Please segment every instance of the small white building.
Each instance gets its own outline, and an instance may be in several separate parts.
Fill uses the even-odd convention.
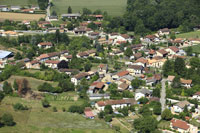
[[[40,48],[47,49],[52,47],[54,45],[50,42],[42,42],[38,44],[39,49]]]
[[[192,97],[192,98],[197,100],[200,101],[200,91],[196,92]]]
[[[143,97],[150,97],[152,95],[152,91],[147,89],[143,89],[145,88],[141,89],[137,89],[135,93],[135,100],[138,100]]]
[[[183,112],[183,111],[186,105],[188,109],[192,108],[190,107],[190,103],[187,101],[180,101],[180,102],[176,104],[173,106],[174,110],[175,113],[179,113]]]
[[[71,82],[75,84],[73,85],[79,85],[77,84],[81,81],[80,80],[84,78],[89,79],[90,78],[88,73],[84,72],[82,72],[76,75],[71,78]]]

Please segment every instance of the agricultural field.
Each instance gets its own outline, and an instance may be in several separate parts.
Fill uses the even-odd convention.
[[[51,101],[50,102],[51,107],[47,108],[43,108],[41,102],[42,101],[34,100],[22,99],[18,97],[10,97],[6,96],[3,100],[0,105],[0,117],[3,113],[8,112],[12,114],[16,123],[16,125],[12,127],[2,127],[0,131],[0,133],[10,133],[10,131],[14,131],[16,133],[20,133],[24,132],[25,133],[29,132],[34,133],[55,132],[79,133],[113,133],[114,131],[109,128],[107,124],[103,121],[95,119],[95,120],[86,119],[81,115],[75,113],[63,112],[61,108],[61,105],[67,109],[65,110],[69,109],[65,106],[72,105],[70,101],[66,100],[60,101],[61,100],[53,101],[55,102]],[[30,110],[24,111],[15,111],[12,106],[12,105],[16,103],[21,103],[28,106]],[[81,99],[77,101],[73,101],[73,105],[78,105],[82,104],[82,103]],[[52,107],[56,107],[58,111],[53,113],[52,108]],[[63,106],[61,102],[65,103],[64,104]]]
[[[84,8],[87,8],[93,11],[99,9],[103,11],[107,11],[109,15],[116,16],[124,15],[122,14],[124,13],[126,8],[127,0],[52,0],[52,1],[55,6],[51,8],[51,11],[55,11],[54,10],[59,14],[67,13],[68,7],[71,6],[72,8],[73,13],[82,12],[83,7]]]
[[[37,2],[37,0],[0,0],[0,5],[16,6],[21,6],[34,5],[38,5]]]
[[[13,84],[15,79],[23,79],[24,78],[28,80],[29,82],[29,84],[32,90],[37,90],[37,88],[38,86],[43,84],[44,82],[48,82],[49,83],[54,87],[56,87],[58,83],[54,82],[52,82],[36,79],[31,77],[17,76],[11,76],[7,81],[12,84]]]
[[[176,38],[200,38],[200,31],[193,31],[195,32],[191,32],[179,34],[176,35]]]
[[[14,13],[0,12],[0,21],[6,20],[7,19],[17,21],[27,20],[32,21],[36,20],[36,21],[40,19],[40,18],[44,18],[45,16],[45,14],[28,14],[18,13]]]

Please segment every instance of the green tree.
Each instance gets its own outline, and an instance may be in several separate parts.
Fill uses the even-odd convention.
[[[4,96],[3,92],[0,91],[0,102],[3,100]]]
[[[90,61],[87,61],[84,67],[85,71],[86,72],[90,71],[92,67],[92,65]]]
[[[46,108],[50,107],[49,100],[48,102],[45,98],[43,101],[42,99],[42,105],[45,109]]]
[[[165,109],[162,113],[161,116],[163,120],[167,120],[168,121],[172,119],[173,117],[173,115],[169,109]]]
[[[92,23],[89,23],[87,27],[93,29],[91,30],[96,30],[98,27],[94,22],[90,22]]]
[[[133,54],[132,50],[129,46],[124,52],[124,54],[128,57],[132,56]]]
[[[175,33],[173,31],[170,35],[170,39],[175,40],[176,38]]]
[[[15,60],[19,60],[23,58],[22,57],[20,53],[18,52],[17,52],[14,58]]]
[[[7,126],[11,126],[15,125],[15,123],[13,117],[10,113],[4,113],[0,120],[3,125]]]
[[[173,74],[174,69],[174,65],[173,61],[168,60],[164,63],[163,68],[163,76],[166,77],[171,74]]]
[[[68,8],[68,13],[71,14],[72,13],[72,9],[70,5]]]
[[[13,88],[17,91],[18,89],[18,85],[16,81],[16,79],[15,79],[13,84]]]
[[[160,115],[161,113],[161,105],[159,103],[158,105],[154,105],[153,109],[153,113],[156,115]]]
[[[136,78],[135,79],[131,81],[131,84],[133,88],[138,89],[143,83],[140,79]]]
[[[184,77],[186,68],[185,65],[185,61],[181,58],[177,58],[175,59],[174,68],[174,72],[175,72],[179,75],[183,77]]]
[[[112,106],[110,105],[106,105],[104,111],[105,109],[105,113],[108,114],[112,114],[113,112]]]
[[[177,76],[173,79],[172,86],[174,88],[180,88],[181,86],[180,79],[181,78]]]
[[[140,98],[138,101],[142,104],[146,104],[149,100],[145,97]]]
[[[11,94],[13,91],[11,86],[6,80],[3,84],[3,92],[6,94]]]
[[[188,47],[186,50],[187,56],[191,56],[193,52],[193,48],[192,47]]]

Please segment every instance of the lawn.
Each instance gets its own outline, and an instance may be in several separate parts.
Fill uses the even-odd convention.
[[[0,20],[1,21],[6,20],[7,19],[16,21],[20,21],[25,20],[34,21],[35,20],[36,21],[40,19],[40,18],[44,18],[45,16],[45,14],[30,14],[16,13],[1,12],[0,13],[0,17],[1,15]]]
[[[37,90],[37,87],[45,82],[47,82],[51,84],[52,86],[56,87],[58,83],[54,82],[47,81],[41,80],[36,79],[31,77],[17,76],[11,76],[7,81],[12,84],[13,84],[15,79],[23,79],[24,78],[28,80],[29,82],[29,84],[32,90]]]
[[[37,0],[0,0],[0,5],[3,5],[16,6],[14,5],[19,6],[33,5],[38,5],[37,2]]]
[[[195,46],[191,46],[192,48],[193,53],[197,53],[200,54],[200,45],[193,45]],[[187,49],[186,47],[185,50]]]
[[[179,34],[176,35],[176,38],[200,38],[200,31],[193,31],[195,32],[191,32]]]
[[[41,104],[41,101],[33,100],[22,99],[18,97],[8,97],[7,95],[7,97],[3,99],[2,103],[0,105],[0,117],[3,113],[8,112],[12,114],[16,123],[17,124],[13,127],[4,127],[0,129],[0,133],[9,133],[13,132],[18,133],[23,133],[21,132],[28,133],[28,132],[35,133],[59,132],[76,133],[111,133],[113,132],[104,121],[96,120],[90,120],[85,118],[81,115],[79,114],[75,114],[67,112],[62,112],[61,108],[59,108],[61,101],[55,101],[54,105],[50,100],[51,107],[47,108],[43,108]],[[27,111],[14,111],[12,105],[18,102],[28,106],[30,109]],[[63,106],[67,106],[71,104],[71,102],[65,100],[61,102],[65,102]],[[74,101],[73,104],[82,104],[82,100],[77,100],[79,101]],[[57,107],[58,111],[59,112],[53,112],[52,109],[53,106]]]
[[[84,8],[87,8],[93,11],[98,10],[96,9],[101,9],[103,11],[107,11],[109,15],[116,16],[124,15],[122,14],[125,12],[127,0],[53,0],[54,7],[52,7],[51,11],[55,10],[58,14],[68,13],[67,12],[67,10],[70,5],[72,8],[73,13],[82,12],[83,7]]]

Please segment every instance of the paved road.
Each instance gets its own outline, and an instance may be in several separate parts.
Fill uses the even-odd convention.
[[[166,79],[163,79],[161,82],[162,86],[161,91],[161,96],[160,100],[161,106],[161,111],[163,112],[165,110],[166,106],[165,107],[166,99],[166,90],[165,85]],[[161,120],[161,116],[160,114],[157,118],[158,121]]]

